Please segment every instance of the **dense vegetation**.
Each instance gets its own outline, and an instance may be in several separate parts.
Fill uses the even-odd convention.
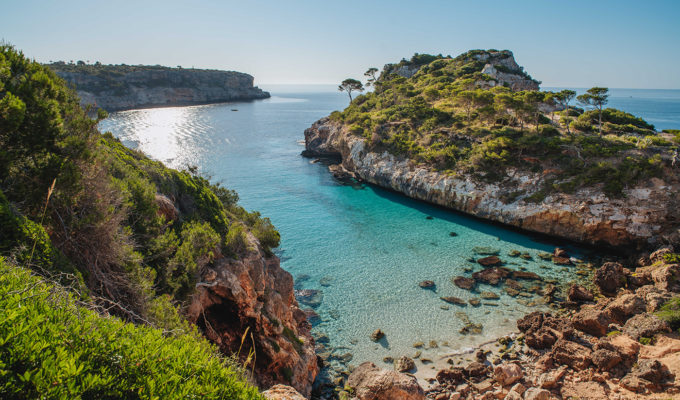
[[[109,134],[101,135],[97,129],[97,120],[90,119],[73,91],[48,68],[29,60],[9,45],[0,47],[0,243],[0,254],[15,264],[29,268],[45,276],[75,276],[80,298],[128,321],[157,327],[169,332],[191,331],[182,317],[182,308],[203,271],[221,257],[239,258],[256,245],[267,254],[278,245],[279,235],[268,219],[239,207],[237,193],[217,185],[213,185],[193,171],[180,171],[169,169],[138,152],[127,148]],[[0,383],[5,383],[6,376],[0,375]],[[205,346],[197,341],[194,346]]]
[[[592,110],[586,111],[569,104],[576,94],[568,91],[557,93],[532,90],[511,90],[511,82],[538,83],[511,60],[512,53],[507,52],[474,50],[454,58],[417,54],[409,61],[386,65],[380,76],[371,83],[375,90],[355,98],[344,111],[332,113],[331,119],[346,124],[353,134],[364,137],[368,146],[377,151],[386,150],[449,174],[472,173],[485,180],[498,181],[505,178],[509,167],[546,174],[545,187],[531,201],[540,201],[544,195],[552,191],[572,192],[583,186],[603,184],[605,193],[619,197],[626,186],[661,174],[663,167],[662,155],[670,152],[674,145],[669,134],[658,134],[652,125],[637,117],[619,110],[603,107],[606,102],[606,88],[596,88],[578,99]],[[403,67],[418,69],[410,78],[398,74]],[[498,73],[495,77],[481,71],[490,63]],[[599,135],[600,117],[602,130]]]
[[[257,390],[245,382],[244,373],[234,360],[221,357],[214,346],[210,344],[194,330],[170,336],[159,329],[126,323],[115,317],[105,317],[81,304],[74,294],[0,258],[0,321],[0,397],[4,399],[186,399],[191,398],[214,399],[260,399]]]

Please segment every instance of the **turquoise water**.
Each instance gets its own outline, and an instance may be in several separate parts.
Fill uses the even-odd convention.
[[[173,167],[198,166],[203,173],[239,192],[242,205],[270,217],[283,237],[278,251],[283,267],[297,277],[297,288],[321,290],[322,302],[316,309],[321,318],[313,331],[329,335],[331,349],[340,354],[353,353],[352,365],[367,360],[378,362],[387,356],[396,357],[414,353],[413,342],[436,340],[440,349],[423,350],[425,354],[464,348],[512,330],[516,319],[533,308],[521,303],[540,298],[511,298],[492,285],[479,287],[500,294],[497,306],[463,307],[451,305],[445,310],[439,296],[456,296],[464,299],[479,296],[453,286],[450,278],[482,269],[469,261],[475,246],[496,247],[511,269],[523,268],[563,283],[578,279],[575,267],[563,268],[536,258],[538,251],[552,251],[558,243],[550,243],[420,202],[371,186],[346,186],[333,179],[324,165],[301,157],[303,130],[319,118],[347,105],[347,97],[340,93],[322,88],[267,87],[274,97],[258,102],[128,111],[115,113],[101,123],[101,129],[111,131],[127,145],[138,148]],[[456,312],[466,312],[471,320],[484,326],[483,335],[462,335],[458,333],[463,324]],[[531,261],[507,257],[509,250],[528,252],[534,256]],[[370,333],[379,328],[386,333],[386,340],[376,344],[369,339]],[[421,289],[417,284],[425,279],[436,282],[436,291]],[[571,249],[572,255],[580,255],[579,249]]]

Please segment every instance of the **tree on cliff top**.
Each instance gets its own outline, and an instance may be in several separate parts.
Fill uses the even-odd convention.
[[[569,115],[569,103],[573,100],[576,95],[576,91],[566,89],[559,92],[555,94],[554,98],[557,103],[564,107],[565,115],[563,118],[568,134],[571,134],[569,127],[570,120]]]
[[[378,69],[374,67],[370,67],[363,75],[370,79],[367,80],[366,86],[370,86],[374,84],[377,80],[376,75],[377,72],[378,74]]]
[[[593,87],[584,94],[577,97],[578,102],[583,105],[587,107],[592,107],[598,110],[599,119],[598,120],[598,124],[599,134],[602,135],[602,111],[603,107],[607,104],[609,95],[608,92],[608,88],[600,87]]]
[[[351,95],[352,91],[356,91],[363,92],[364,88],[362,83],[356,79],[348,78],[343,81],[338,87],[338,91],[345,91],[349,94],[350,102],[353,100]]]

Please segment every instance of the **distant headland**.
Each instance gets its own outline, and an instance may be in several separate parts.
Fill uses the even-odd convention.
[[[270,98],[270,94],[253,85],[254,77],[248,74],[232,71],[175,68],[162,66],[126,65],[105,65],[100,63],[88,64],[80,61],[76,63],[55,62],[47,65],[69,84],[75,86],[83,105],[91,104],[109,111],[116,111],[141,108],[194,105]]]

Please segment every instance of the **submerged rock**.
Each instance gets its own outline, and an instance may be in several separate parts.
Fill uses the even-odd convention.
[[[487,257],[481,258],[477,260],[478,261],[476,262],[485,267],[495,266],[503,264],[502,263],[502,261],[499,257],[495,256],[489,256]]]
[[[314,308],[318,307],[321,303],[323,298],[323,294],[320,290],[310,289],[305,289],[301,290],[295,290],[295,296],[298,302],[301,304]]]
[[[491,247],[479,246],[475,246],[472,250],[475,254],[482,255],[492,256],[496,255],[496,256],[500,254],[500,249]]]
[[[447,296],[443,297],[440,297],[440,299],[448,303],[449,303],[462,306],[466,306],[467,304],[463,299],[453,296]]]
[[[420,288],[429,289],[433,289],[435,288],[435,284],[433,281],[429,280],[427,280],[420,282],[419,285]]]
[[[491,285],[496,285],[503,279],[510,275],[511,271],[509,269],[502,267],[492,267],[494,268],[489,268],[473,273],[472,276],[475,280],[490,284]]]
[[[471,290],[475,285],[475,280],[470,278],[459,276],[458,276],[453,279],[453,283],[458,287],[462,289],[469,290]]]
[[[483,291],[485,292],[481,292],[480,297],[482,297],[482,299],[491,300],[496,300],[500,299],[500,296],[497,294],[493,292],[487,291]]]
[[[376,342],[385,337],[385,333],[379,329],[377,329],[370,335],[371,340]]]

